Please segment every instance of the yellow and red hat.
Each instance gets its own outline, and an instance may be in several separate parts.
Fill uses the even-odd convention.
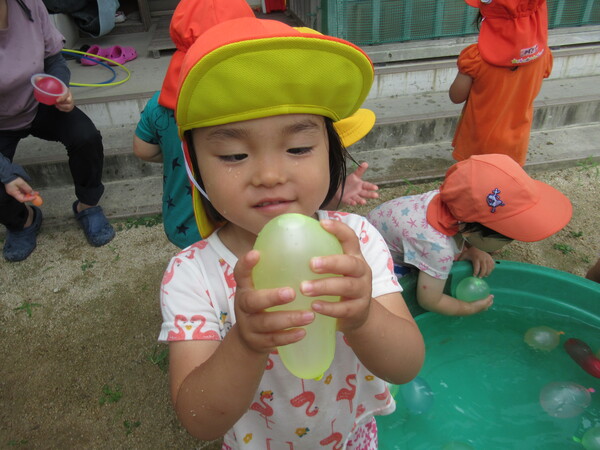
[[[345,142],[353,143],[369,131],[374,124],[374,113],[359,110],[370,90],[374,76],[373,66],[366,53],[352,43],[307,29],[290,27],[282,22],[252,18],[237,18],[219,23],[201,34],[185,55],[181,69],[175,114],[187,161],[190,161],[184,134],[187,130],[285,114],[313,114],[328,117],[337,122],[336,129],[343,134],[347,131]],[[196,188],[194,192],[194,209],[201,236],[207,237],[216,225],[208,220]]]
[[[526,64],[538,58],[547,51],[548,29],[548,16],[546,0],[464,0],[469,5],[479,9],[484,19],[481,23],[478,41],[478,48],[483,59],[493,65],[505,67],[512,67]]]
[[[245,0],[180,0],[175,9],[170,24],[170,36],[177,49],[172,56],[164,79],[159,97],[159,104],[167,108],[174,110],[176,106],[179,76],[183,60],[187,51],[200,35],[213,26],[223,21],[243,17],[254,17],[253,11]]]

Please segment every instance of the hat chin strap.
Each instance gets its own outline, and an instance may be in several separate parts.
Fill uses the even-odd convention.
[[[208,196],[204,190],[200,187],[192,173],[190,168],[188,162],[187,158],[185,158],[185,152],[184,148],[183,143],[181,145],[182,151],[184,154],[184,162],[186,171],[189,179],[199,192],[209,201],[210,201],[209,197]]]

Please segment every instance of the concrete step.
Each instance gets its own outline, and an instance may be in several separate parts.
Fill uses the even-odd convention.
[[[435,144],[451,141],[462,106],[451,103],[446,92],[426,92],[366,100],[365,106],[376,112],[377,124],[369,135],[352,147],[353,152]],[[597,88],[600,80],[600,76],[548,80],[544,82],[542,90],[535,103],[535,113],[531,131],[554,130],[577,125],[581,126],[600,123],[600,93]],[[149,176],[161,176],[160,165],[147,163],[136,158],[132,153],[132,141],[136,123],[126,123],[118,126],[101,128],[105,150],[104,181],[109,182]],[[66,152],[61,144],[43,141],[29,136],[19,147],[14,161],[24,166],[39,188],[72,184]]]
[[[408,183],[416,183],[442,177],[447,169],[453,164],[450,141],[442,141],[415,145],[359,150],[351,148],[352,155],[358,161],[368,161],[370,166],[365,178],[378,184],[382,187]],[[531,136],[529,156],[526,170],[533,172],[540,169],[568,167],[579,163],[595,167],[600,161],[600,123],[581,126],[570,126],[559,129],[534,131]],[[160,165],[156,164],[151,168],[155,173],[123,179],[113,179],[106,182],[106,190],[101,203],[108,217],[113,218],[123,218],[160,213],[162,204],[162,176]],[[69,185],[55,186],[49,185],[40,189],[45,202],[42,208],[46,226],[63,225],[74,221],[71,210],[71,205],[75,198],[73,187]]]

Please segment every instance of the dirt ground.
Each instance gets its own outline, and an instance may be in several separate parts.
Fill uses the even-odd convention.
[[[11,264],[0,260],[0,370],[0,448],[134,448],[138,449],[187,448],[216,449],[220,444],[194,441],[179,425],[169,402],[167,386],[167,347],[156,342],[161,320],[158,302],[159,284],[167,263],[177,250],[164,236],[160,218],[150,217],[114,223],[118,231],[113,242],[102,248],[89,247],[74,223],[61,230],[42,228],[37,249],[25,262]],[[499,259],[521,261],[547,266],[582,276],[600,255],[600,234],[598,230],[598,210],[600,194],[600,170],[597,163],[589,161],[568,169],[535,173],[534,177],[549,183],[565,193],[574,205],[574,217],[565,229],[547,240],[532,244],[512,243],[498,255]],[[438,183],[407,185],[382,190],[380,201],[433,189]],[[367,208],[354,208],[355,212],[364,213],[378,202],[372,202]]]

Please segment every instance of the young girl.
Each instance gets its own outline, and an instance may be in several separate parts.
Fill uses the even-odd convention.
[[[547,45],[547,11],[546,0],[497,0],[491,1],[465,0],[468,5],[479,8],[482,19],[478,43],[469,46],[462,51],[457,62],[459,71],[448,92],[452,103],[465,103],[452,143],[454,160],[461,161],[472,155],[498,153],[510,156],[521,165],[525,165],[533,116],[533,103],[541,88],[543,79],[550,75],[553,61],[551,52]]]
[[[561,230],[570,221],[572,209],[568,198],[552,187],[530,178],[516,162],[506,155],[490,154],[471,157],[454,165],[447,171],[444,181],[439,189],[422,194],[394,199],[379,206],[368,214],[367,218],[382,234],[389,246],[396,265],[419,269],[416,297],[419,305],[427,310],[447,315],[471,315],[487,309],[492,305],[493,296],[469,303],[444,294],[444,288],[455,258],[470,260],[473,264],[473,276],[484,277],[491,273],[496,265],[488,252],[496,251],[514,239],[527,242],[539,241]]]
[[[182,68],[175,116],[197,187],[206,196],[194,206],[201,234],[208,237],[174,257],[166,270],[161,289],[163,324],[159,339],[170,343],[170,388],[175,410],[184,427],[197,438],[207,440],[224,437],[223,448],[265,449],[378,448],[374,414],[390,414],[396,407],[385,382],[406,383],[418,373],[424,359],[423,339],[403,300],[392,267],[389,251],[379,233],[360,216],[320,210],[335,194],[344,179],[346,154],[332,123],[352,115],[366,98],[373,80],[373,68],[366,54],[346,41],[293,29],[279,22],[242,17],[220,23],[202,34],[187,52]],[[291,302],[296,294],[292,287],[256,291],[250,276],[261,255],[252,249],[258,233],[270,219],[285,213],[299,213],[320,219],[324,229],[338,238],[345,254],[313,258],[311,268],[314,272],[342,275],[301,283],[302,294],[315,298],[311,311],[266,312],[270,307]],[[339,319],[334,361],[320,380],[303,380],[292,375],[284,368],[275,348],[300,341],[306,332],[301,327],[312,322],[318,313]],[[324,295],[341,296],[339,304],[318,300]]]

